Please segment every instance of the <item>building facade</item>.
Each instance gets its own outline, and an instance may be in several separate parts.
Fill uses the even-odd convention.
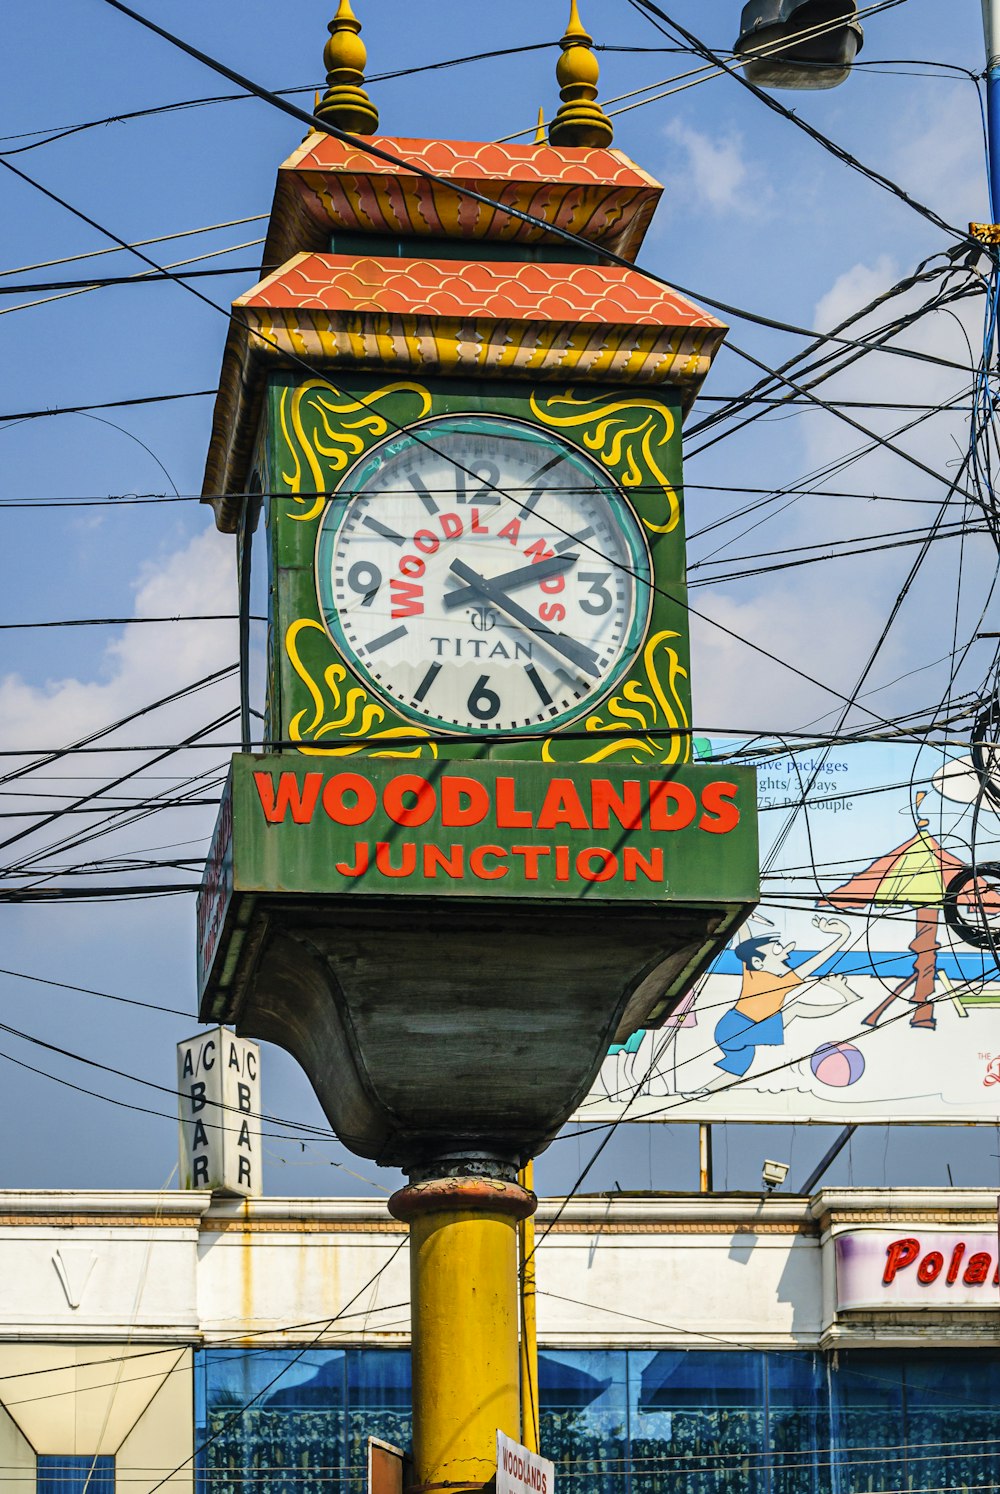
[[[1000,1309],[996,1193],[984,1190],[824,1190],[812,1198],[739,1196],[612,1196],[542,1204],[537,1218],[541,1444],[567,1494],[643,1494],[682,1486],[699,1494],[839,1494],[843,1491],[972,1491],[1000,1484]],[[60,1494],[142,1494],[155,1488],[221,1494],[362,1493],[369,1435],[405,1446],[409,1433],[408,1276],[404,1230],[377,1201],[333,1199],[219,1201],[204,1193],[7,1193],[0,1199],[0,1487]]]

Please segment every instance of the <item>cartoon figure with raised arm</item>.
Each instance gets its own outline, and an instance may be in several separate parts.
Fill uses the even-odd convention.
[[[793,969],[789,961],[795,946],[794,940],[783,946],[776,933],[747,938],[733,951],[743,966],[741,992],[736,1004],[721,1016],[715,1027],[715,1040],[723,1054],[715,1066],[740,1078],[748,1072],[759,1046],[782,1046],[786,1024],[794,1015],[826,1015],[857,997],[840,977],[827,976],[821,984],[838,992],[835,1004],[817,1004],[811,999],[796,1012],[787,1009],[802,999],[792,995],[843,947],[850,935],[849,926],[842,920],[817,916],[811,921],[820,932],[833,936],[828,944]]]

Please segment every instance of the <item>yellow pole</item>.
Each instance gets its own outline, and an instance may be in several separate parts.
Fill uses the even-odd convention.
[[[699,1123],[699,1190],[702,1194],[713,1192],[712,1132],[710,1123]]]
[[[529,1451],[539,1453],[539,1420],[536,1297],[535,1233],[533,1216],[529,1215],[519,1222],[521,1327],[520,1350],[521,1420],[521,1441]],[[533,1162],[529,1161],[519,1173],[518,1182],[528,1193],[533,1193]]]
[[[391,1214],[410,1223],[410,1250],[415,1484],[425,1489],[446,1485],[450,1491],[479,1488],[496,1474],[496,1430],[517,1440],[520,1424],[518,1344],[517,1221],[535,1209],[535,1197],[516,1184],[495,1179],[459,1175],[413,1184],[394,1194],[389,1204]]]

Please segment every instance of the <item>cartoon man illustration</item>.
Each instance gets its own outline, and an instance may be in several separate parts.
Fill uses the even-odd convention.
[[[828,944],[793,969],[790,964],[790,957],[795,948],[794,940],[783,946],[775,933],[748,938],[737,945],[734,952],[743,965],[741,992],[736,1004],[721,1016],[715,1027],[715,1040],[723,1054],[715,1066],[740,1078],[748,1072],[759,1046],[781,1046],[784,1041],[785,1025],[796,1012],[786,1012],[786,1005],[796,1000],[793,994],[845,944],[850,935],[849,926],[841,920],[816,916],[811,923],[823,933],[833,936]],[[834,1005],[818,1006],[813,1000],[800,1015],[825,1015],[857,997],[840,977],[827,976],[822,984],[836,989],[837,999]]]

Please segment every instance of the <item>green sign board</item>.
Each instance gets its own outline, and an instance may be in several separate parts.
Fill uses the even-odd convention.
[[[199,901],[199,976],[202,992],[231,954],[232,935],[247,924],[246,899],[305,894],[328,899],[409,897],[609,904],[753,905],[759,895],[754,773],[750,768],[701,765],[660,768],[438,760],[430,763],[360,757],[319,764],[292,753],[234,758]]]

